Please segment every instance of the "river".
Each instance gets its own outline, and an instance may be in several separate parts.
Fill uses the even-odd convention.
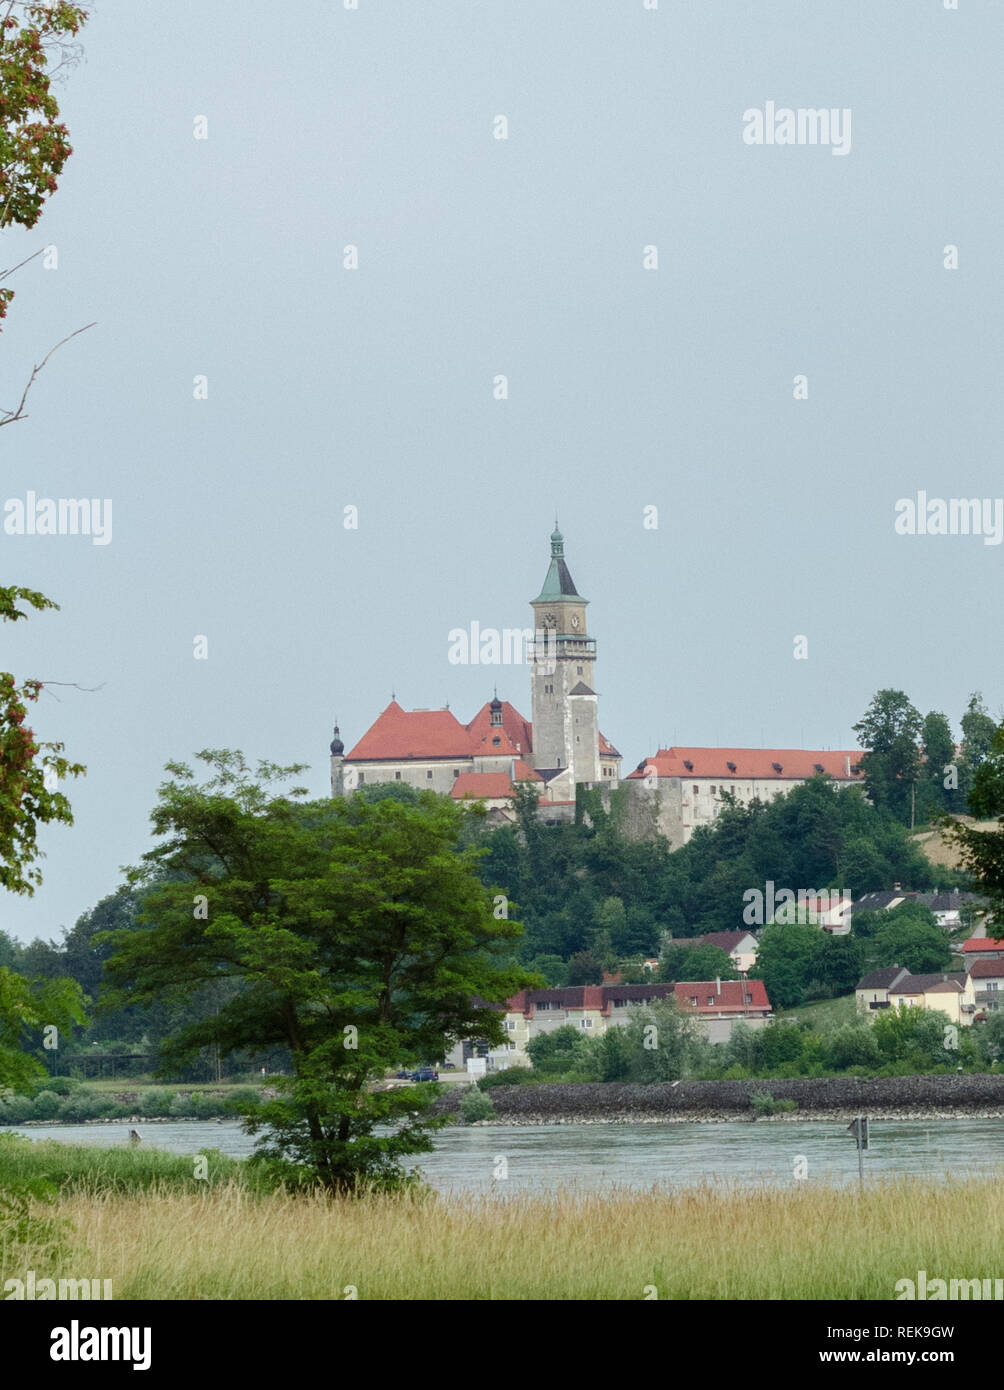
[[[845,1123],[795,1121],[755,1122],[450,1127],[436,1134],[434,1152],[415,1158],[431,1186],[442,1192],[553,1190],[570,1185],[590,1189],[617,1187],[647,1188],[656,1183],[680,1186],[719,1183],[788,1185],[799,1169],[807,1182],[841,1185],[858,1181],[857,1150]],[[951,1119],[873,1122],[864,1162],[866,1179],[905,1175],[955,1179],[1004,1173],[1004,1119],[961,1117]],[[254,1145],[236,1121],[192,1121],[137,1125],[144,1144],[180,1154],[195,1154],[202,1148],[215,1148],[232,1157],[246,1157]],[[15,1131],[30,1138],[109,1146],[128,1143],[129,1124],[21,1127]]]

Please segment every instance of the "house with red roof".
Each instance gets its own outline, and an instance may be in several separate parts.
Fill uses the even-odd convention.
[[[536,1037],[570,1025],[591,1036],[601,1036],[608,1028],[626,1025],[631,1020],[632,1011],[672,996],[683,1011],[696,1014],[709,1041],[728,1041],[735,1024],[740,1021],[754,1028],[766,1026],[774,1015],[762,980],[717,981],[632,984],[609,983],[551,989],[526,989],[506,1000],[504,1022],[508,1042],[487,1053],[492,1069],[531,1065],[526,1043]],[[458,1043],[448,1060],[448,1064],[461,1070],[472,1048]]]
[[[975,1001],[977,1008],[989,1012],[996,1011],[1004,1005],[1004,956],[994,959],[982,958],[974,961],[969,970],[969,975],[973,983],[975,992]]]
[[[968,968],[970,962],[983,959],[990,960],[999,960],[1004,959],[1004,939],[992,938],[988,936],[972,936],[963,943],[962,952]]]

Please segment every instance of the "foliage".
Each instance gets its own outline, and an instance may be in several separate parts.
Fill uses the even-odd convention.
[[[520,924],[492,916],[493,900],[476,878],[477,848],[457,849],[465,813],[446,798],[423,792],[416,801],[340,799],[301,803],[302,788],[280,795],[273,787],[301,770],[261,763],[253,776],[240,753],[208,750],[199,755],[214,775],[202,786],[184,764],[170,764],[151,820],[162,842],[143,858],[148,869],[169,872],[148,894],[142,916],[149,930],[114,934],[115,953],[105,966],[114,986],[106,1005],[151,1001],[167,989],[190,995],[210,981],[239,983],[214,1014],[181,1027],[164,1044],[165,1065],[182,1062],[208,1043],[227,1051],[282,1045],[288,1049],[293,1074],[269,1078],[277,1096],[246,1108],[244,1125],[259,1138],[258,1153],[270,1159],[300,1164],[330,1190],[353,1190],[358,1184],[403,1182],[402,1156],[431,1148],[430,1131],[444,1121],[427,1113],[437,1089],[426,1084],[377,1091],[375,1084],[391,1069],[443,1055],[455,1039],[500,1044],[505,1038],[497,1011],[483,1006],[514,994],[530,977],[508,962]]]
[[[57,1035],[70,1033],[73,1024],[84,1020],[82,993],[77,983],[66,979],[30,981],[6,968],[0,968],[0,1090],[31,1091],[35,1082],[48,1076],[42,1062],[28,1052],[27,1047],[43,1028],[54,1027]]]
[[[55,822],[72,825],[72,813],[66,796],[58,790],[58,779],[84,774],[85,768],[64,758],[62,743],[38,742],[32,729],[24,726],[29,704],[36,702],[43,687],[39,680],[28,680],[19,686],[10,672],[0,672],[0,887],[15,893],[32,895],[42,878],[36,862],[42,857],[37,845],[37,825]],[[0,588],[0,621],[16,621],[27,616],[28,607],[40,611],[59,607],[40,593],[18,587]]]
[[[766,1117],[778,1113],[788,1113],[797,1110],[798,1106],[797,1101],[790,1099],[775,1099],[769,1090],[763,1089],[756,1089],[750,1093],[750,1106],[754,1113],[756,1118]]]
[[[496,1114],[494,1105],[489,1094],[477,1088],[472,1088],[462,1098],[460,1104],[460,1114],[464,1123],[470,1124],[492,1118]]]
[[[915,974],[931,973],[950,970],[952,966],[952,954],[946,932],[938,926],[932,913],[919,904],[906,903],[883,914],[884,920],[868,943],[868,963],[874,967],[901,965]]]
[[[920,755],[919,742],[922,725],[921,717],[904,692],[891,689],[878,691],[862,719],[853,727],[865,751],[859,761],[869,796],[877,808],[891,810],[902,822],[911,823],[911,792],[920,775]]]
[[[688,946],[687,941],[677,942],[673,941],[667,947],[660,961],[658,979],[665,982],[713,980],[719,978],[726,980],[735,980],[739,977],[731,958],[724,950],[707,942]]]

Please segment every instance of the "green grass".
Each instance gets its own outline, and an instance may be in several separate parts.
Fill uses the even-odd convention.
[[[26,1180],[42,1178],[54,1184],[61,1193],[137,1193],[155,1189],[189,1191],[235,1183],[249,1191],[267,1190],[270,1184],[263,1171],[240,1160],[229,1158],[214,1150],[207,1150],[206,1175],[204,1179],[195,1178],[196,1157],[171,1154],[145,1145],[105,1148],[89,1145],[69,1145],[49,1140],[35,1141],[0,1132],[0,1188],[8,1180]]]
[[[815,1001],[790,1008],[776,1010],[777,1019],[795,1020],[809,1024],[815,1030],[825,1034],[838,1028],[855,1022],[857,1017],[855,996],[853,994],[832,999]]]

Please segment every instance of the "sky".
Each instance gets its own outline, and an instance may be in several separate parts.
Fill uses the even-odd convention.
[[[96,322],[51,358],[29,395],[28,418],[0,430],[0,505],[36,498],[111,500],[111,537],[0,533],[3,581],[42,590],[62,607],[0,631],[0,668],[54,682],[31,722],[89,771],[68,787],[76,824],[42,830],[44,885],[31,897],[0,900],[0,927],[21,939],[59,937],[151,846],[149,817],[166,762],[224,746],[280,763],[305,762],[311,794],[327,795],[332,722],[350,749],[394,695],[405,708],[449,707],[466,723],[494,689],[530,717],[527,668],[450,665],[450,629],[524,627],[546,571],[555,514],[598,647],[599,722],[631,768],[662,744],[843,748],[876,690],[891,686],[957,722],[976,689],[997,714],[1004,703],[1004,651],[992,616],[1004,551],[974,534],[898,534],[897,500],[1001,497],[1000,57],[1004,15],[987,2],[932,0],[700,0],[373,0],[221,5],[95,0],[81,63],[56,90],[74,152],[37,228],[4,232],[5,267],[45,245],[58,251],[19,270],[0,350],[1,406],[15,401],[34,362],[71,330]],[[849,146],[748,142],[766,107],[851,112]]]

